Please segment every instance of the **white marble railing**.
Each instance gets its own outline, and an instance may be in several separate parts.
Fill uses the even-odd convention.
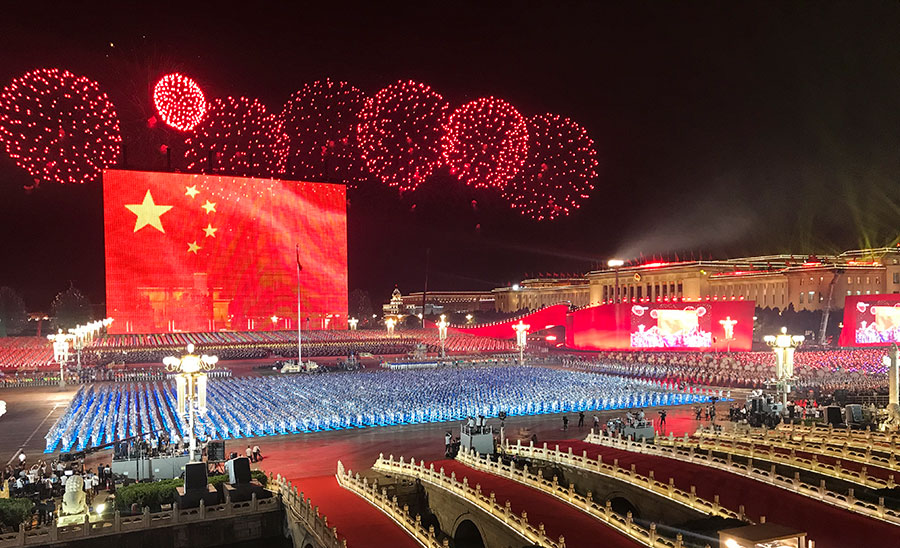
[[[801,482],[798,471],[792,478],[777,474],[775,463],[768,469],[756,468],[751,460],[746,464],[735,463],[728,454],[725,459],[712,456],[707,452],[697,452],[693,448],[683,449],[675,447],[664,447],[643,441],[639,442],[593,434],[593,430],[584,441],[617,449],[670,458],[718,469],[743,476],[800,494],[846,510],[894,524],[900,525],[900,511],[885,507],[883,496],[877,504],[856,499],[852,488],[845,494],[831,491],[826,488],[824,479],[816,486]]]
[[[697,496],[695,486],[691,486],[689,492],[676,488],[672,478],[666,483],[656,480],[654,470],[648,476],[638,475],[633,465],[630,470],[619,466],[616,459],[612,464],[603,462],[602,454],[596,459],[588,458],[586,450],[579,454],[574,454],[571,447],[565,452],[559,450],[559,444],[552,449],[544,443],[542,447],[536,447],[531,443],[524,445],[517,441],[516,445],[508,444],[504,445],[504,450],[509,454],[559,464],[626,483],[638,488],[658,495],[704,514],[749,521],[746,515],[742,504],[736,512],[724,507],[720,504],[718,495],[711,501]]]
[[[759,429],[752,430],[748,435],[764,437],[775,436],[784,436],[796,440],[802,439],[819,442],[830,445],[846,446],[854,448],[865,449],[895,453],[900,445],[900,434],[891,432],[875,432],[868,430],[858,431],[834,428],[831,424],[826,428],[805,426],[793,424],[789,425],[781,424],[775,430]]]
[[[554,540],[547,536],[542,523],[536,527],[528,522],[527,512],[520,515],[513,514],[509,501],[503,506],[497,503],[494,493],[486,495],[482,492],[480,485],[470,486],[466,477],[461,481],[457,481],[455,473],[447,476],[443,469],[435,470],[433,464],[426,467],[423,460],[417,465],[414,458],[407,462],[402,457],[395,461],[392,455],[386,460],[382,454],[373,466],[373,470],[385,473],[402,475],[417,478],[423,482],[433,485],[467,501],[490,515],[530,543],[547,548],[565,548],[564,537]]]
[[[837,460],[832,465],[818,460],[819,451],[808,448],[802,449],[811,453],[811,458],[802,457],[796,454],[797,448],[781,446],[782,449],[789,449],[790,453],[778,452],[774,443],[767,447],[762,440],[721,439],[725,436],[689,438],[685,436],[684,438],[660,438],[655,441],[659,446],[675,447],[685,450],[689,448],[739,456],[783,465],[839,479],[874,489],[892,488],[896,486],[893,474],[889,475],[887,480],[868,475],[866,463],[858,471],[842,467],[841,456],[834,455]],[[855,459],[847,458],[848,462]]]
[[[277,493],[281,495],[281,500],[287,512],[293,517],[303,524],[304,528],[316,537],[324,548],[346,548],[346,541],[339,539],[336,528],[328,526],[327,517],[319,515],[318,506],[313,505],[311,499],[307,499],[304,494],[284,478],[279,475],[274,478],[270,478],[268,487]]]
[[[0,548],[45,545],[70,542],[83,539],[94,538],[176,525],[228,518],[261,512],[280,510],[279,497],[259,499],[253,494],[251,501],[239,502],[227,502],[223,504],[207,506],[201,501],[199,508],[179,509],[176,503],[171,510],[153,513],[146,506],[141,515],[123,517],[117,510],[112,518],[92,521],[86,515],[83,523],[58,528],[55,522],[47,526],[26,530],[23,523],[17,532],[0,534]]]
[[[714,432],[704,429],[697,432],[695,436],[707,439],[720,439],[731,440],[741,443],[788,449],[850,461],[865,465],[874,466],[893,471],[900,471],[900,446],[896,451],[890,447],[867,447],[862,450],[856,450],[845,443],[826,443],[822,441],[814,441],[802,434],[796,440],[788,431],[770,430],[765,433],[759,432]]]
[[[446,538],[441,543],[436,539],[434,527],[430,525],[427,529],[421,524],[421,515],[416,515],[415,519],[410,518],[408,506],[399,507],[396,496],[389,499],[386,489],[378,489],[377,481],[369,483],[367,478],[355,475],[349,470],[345,470],[342,462],[338,461],[336,479],[341,486],[355,493],[372,505],[379,509],[401,527],[421,545],[425,548],[446,548],[450,545]]]
[[[568,487],[559,486],[557,479],[548,480],[541,475],[530,472],[527,466],[521,470],[515,467],[491,460],[486,457],[482,457],[473,451],[461,450],[457,457],[459,461],[474,469],[486,472],[518,482],[550,495],[565,502],[647,547],[681,548],[683,544],[681,534],[674,540],[659,536],[656,531],[656,524],[651,524],[649,530],[634,523],[630,512],[624,517],[612,511],[610,502],[603,503],[593,500],[590,491],[585,497],[576,492],[574,485],[570,482]]]

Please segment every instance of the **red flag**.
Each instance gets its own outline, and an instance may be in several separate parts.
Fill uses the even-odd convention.
[[[106,252],[107,310],[117,321],[112,324],[113,333],[130,324],[132,332],[155,333],[174,331],[263,330],[278,327],[270,318],[297,318],[297,278],[288,250],[293,243],[297,265],[306,264],[307,270],[302,279],[302,310],[314,319],[331,313],[347,318],[346,237],[346,190],[343,185],[286,182],[266,179],[111,170],[104,173],[104,215]],[[297,241],[304,241],[302,256]]]
[[[296,257],[297,267],[299,271],[303,271],[301,270],[303,269],[301,264],[300,259],[299,245],[295,245]]]

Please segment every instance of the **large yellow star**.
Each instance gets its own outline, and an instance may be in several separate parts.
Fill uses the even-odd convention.
[[[199,192],[195,184],[194,186],[186,187],[186,195],[191,196],[189,197],[194,198]]]
[[[211,202],[207,200],[205,204],[201,207],[206,210],[208,214],[216,211],[215,209],[216,203]]]
[[[206,233],[206,237],[215,237],[215,233],[218,229],[211,226],[211,222],[210,224],[209,222],[207,227],[202,229]]]
[[[161,232],[165,233],[160,217],[174,206],[168,206],[158,205],[154,203],[150,190],[147,191],[141,204],[126,204],[125,206],[128,210],[137,215],[134,231],[135,232],[148,225],[153,227]]]
[[[201,246],[197,245],[196,241],[188,243],[188,252],[191,253],[197,254],[197,251],[202,248]]]

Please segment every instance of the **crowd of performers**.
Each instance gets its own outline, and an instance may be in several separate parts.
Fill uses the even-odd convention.
[[[211,379],[208,384],[208,410],[195,421],[199,439],[221,439],[378,426],[458,420],[471,416],[496,417],[502,411],[509,416],[674,405],[707,401],[707,396],[664,389],[647,380],[539,367],[498,366],[450,367],[401,371],[381,370],[321,375],[280,375]],[[162,433],[183,439],[188,424],[176,411],[176,395],[173,381],[93,385],[81,387],[67,409],[46,435],[46,450],[74,450],[138,436],[158,436]]]
[[[774,352],[727,353],[675,352],[605,352],[562,357],[563,365],[570,368],[658,381],[677,387],[702,385],[741,388],[763,388],[774,375],[775,361]],[[855,349],[849,350],[809,351],[795,353],[795,389],[833,392],[839,390],[862,394],[882,391],[887,384],[886,368],[881,361],[885,353],[883,349]]]

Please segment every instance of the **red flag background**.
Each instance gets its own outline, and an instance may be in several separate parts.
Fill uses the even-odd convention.
[[[235,177],[109,170],[104,173],[104,209],[106,264],[107,314],[114,318],[113,333],[156,333],[176,331],[263,330],[296,329],[297,283],[297,259],[302,264],[301,309],[305,328],[347,328],[347,255],[346,190],[343,185]],[[299,258],[294,252],[299,243]]]

